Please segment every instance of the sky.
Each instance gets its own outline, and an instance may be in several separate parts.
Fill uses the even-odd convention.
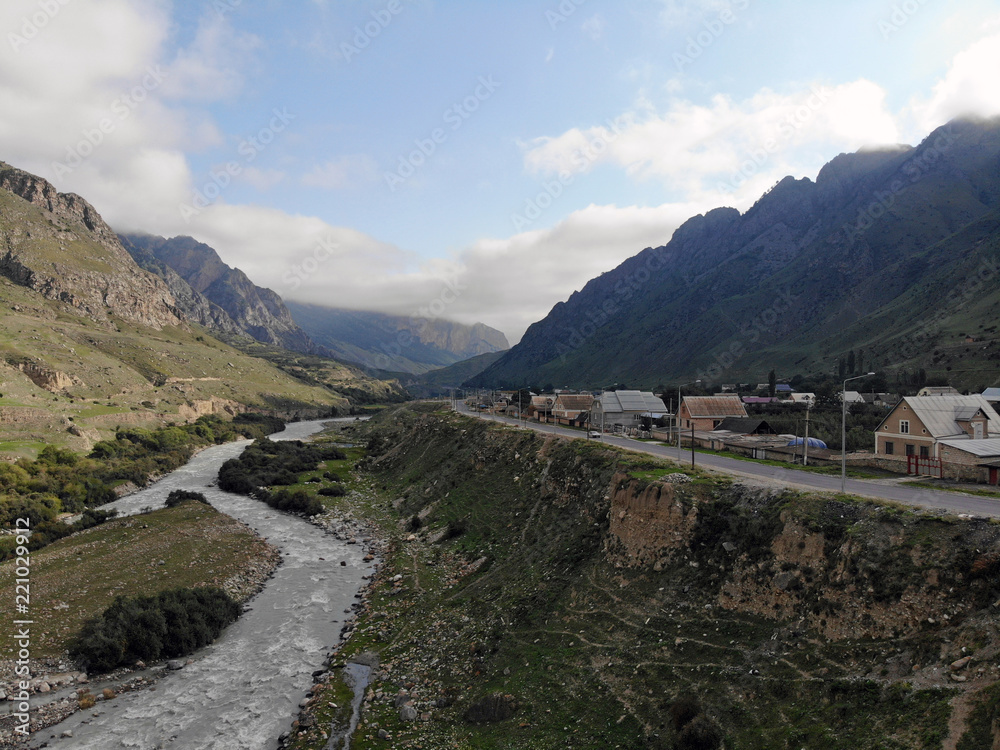
[[[288,299],[344,308],[489,325],[504,332],[512,344],[559,301],[646,247],[664,245],[684,220],[722,205],[745,210],[784,175],[813,178],[833,156],[867,147],[916,143],[955,116],[1000,114],[1000,0],[844,0],[834,5],[787,0],[461,0],[3,0],[0,11],[0,160],[45,177],[63,192],[80,193],[118,230],[192,236],[214,247],[225,261]]]

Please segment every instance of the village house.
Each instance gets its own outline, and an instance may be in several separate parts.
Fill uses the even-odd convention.
[[[585,424],[588,420],[591,407],[595,397],[591,394],[580,394],[560,393],[556,398],[552,408],[552,416],[557,423],[572,425]]]
[[[921,388],[916,395],[920,397],[946,395],[960,395],[958,390],[949,386],[942,386],[938,387],[932,386]]]
[[[997,470],[1000,466],[1000,436],[990,438],[991,429],[1000,431],[1000,416],[982,395],[939,394],[930,396],[904,397],[890,412],[877,429],[875,435],[875,458],[898,463],[900,471],[971,481],[997,483]]]
[[[679,425],[682,430],[689,430],[693,427],[697,431],[713,431],[728,417],[741,417],[746,418],[748,414],[740,397],[735,395],[716,395],[714,396],[687,396],[683,397],[678,414]]]
[[[641,425],[643,417],[654,420],[666,415],[668,410],[663,401],[651,392],[629,391],[604,392],[593,401],[590,413],[590,424],[597,429],[603,429],[605,432],[638,429]]]
[[[529,416],[542,422],[547,422],[552,412],[556,397],[550,394],[548,395],[532,396],[531,401]]]

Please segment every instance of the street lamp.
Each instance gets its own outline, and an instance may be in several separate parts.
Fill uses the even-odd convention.
[[[701,383],[702,382],[699,378],[698,380],[682,384],[678,386],[678,398],[674,416],[677,432],[677,444],[678,450],[680,453],[681,445],[681,431],[679,421],[679,413],[681,402],[681,388],[685,386]]]
[[[852,377],[843,381],[842,394],[842,481],[841,492],[844,494],[846,485],[846,390],[846,383],[855,380],[875,375],[873,371],[864,375]]]

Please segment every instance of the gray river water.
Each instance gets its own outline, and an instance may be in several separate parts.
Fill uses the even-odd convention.
[[[216,643],[194,655],[194,663],[159,680],[154,689],[125,694],[90,711],[79,711],[62,723],[36,733],[31,745],[77,750],[152,749],[189,750],[273,750],[298,713],[300,701],[312,685],[311,673],[321,668],[327,652],[340,641],[340,632],[365,576],[373,572],[361,545],[348,545],[299,518],[275,511],[258,501],[225,492],[211,486],[223,461],[238,456],[250,440],[205,449],[187,464],[145,490],[110,504],[123,515],[161,506],[172,489],[199,490],[219,510],[246,523],[282,551],[283,563],[251,605],[252,609],[231,626]],[[318,431],[326,421],[294,423],[271,439],[302,439]],[[68,729],[72,737],[60,736]]]

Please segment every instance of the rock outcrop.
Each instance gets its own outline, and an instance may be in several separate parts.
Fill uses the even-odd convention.
[[[139,268],[92,205],[77,195],[60,193],[44,179],[0,162],[0,262],[0,274],[17,284],[33,289],[47,298],[65,303],[78,313],[106,327],[113,327],[113,317],[157,329],[182,323],[181,315],[167,286],[158,278]]]
[[[241,270],[227,266],[214,249],[189,237],[180,236],[168,239],[151,235],[129,234],[119,238],[138,263],[161,276],[175,292],[185,313],[192,319],[213,330],[247,335],[260,342],[307,354],[323,353],[293,319],[281,298],[272,290],[256,286]]]

